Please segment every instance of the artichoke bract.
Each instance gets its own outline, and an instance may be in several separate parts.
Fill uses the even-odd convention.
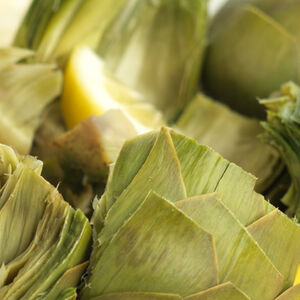
[[[73,48],[78,45],[88,45],[98,53],[107,62],[110,69],[131,88],[137,89],[147,100],[165,113],[168,120],[174,120],[195,92],[199,78],[205,41],[207,5],[206,0],[160,0],[156,1],[148,0],[141,1],[137,0],[128,1],[124,0],[113,1],[109,0],[61,0],[57,1],[47,0],[33,0],[15,38],[14,45],[35,50],[36,54],[35,61],[44,62],[54,62],[64,66]]]
[[[127,5],[106,29],[97,47],[97,51],[117,77],[142,94],[146,100],[161,110],[168,121],[175,119],[188,101],[190,101],[196,91],[205,43],[207,5],[206,0],[160,0],[156,1],[148,0],[127,1]]]
[[[159,131],[154,131],[134,138],[125,143],[109,176],[105,192],[100,199],[95,199],[93,220],[94,226],[94,242],[86,281],[78,299],[109,300],[121,299],[126,300],[144,299],[153,300],[248,299],[274,299],[281,294],[278,299],[288,299],[285,294],[295,294],[299,297],[298,286],[292,287],[300,259],[299,250],[300,242],[300,227],[286,216],[264,200],[263,196],[254,191],[255,178],[208,147],[200,144],[168,128],[163,128]]]
[[[277,151],[273,149],[258,138],[259,134],[263,133],[263,129],[257,119],[249,118],[229,109],[228,107],[199,93],[187,106],[176,123],[176,128],[186,135],[195,139],[198,143],[208,145],[218,152],[225,158],[235,163],[258,178],[256,185],[256,191],[261,192],[265,192],[278,177],[282,170],[282,164]]]
[[[0,215],[0,298],[4,300],[31,299],[43,299],[48,300],[67,299],[64,295],[76,294],[76,288],[87,265],[86,261],[88,257],[91,237],[91,227],[88,220],[80,210],[75,210],[67,203],[63,199],[56,189],[40,176],[42,169],[42,162],[30,156],[19,156],[8,146],[0,145],[0,176],[1,180]]]
[[[59,186],[59,190],[66,201],[76,208],[80,208],[84,213],[88,214],[91,210],[91,203],[96,194],[102,194],[108,175],[109,166],[114,163],[126,139],[135,137],[137,133],[133,125],[120,110],[110,110],[99,116],[92,116],[81,122],[71,130],[56,137],[50,142],[48,146],[51,150],[39,152],[39,157],[43,157],[45,165],[43,172],[43,176],[53,184]]]
[[[282,199],[282,202],[288,207],[287,214],[300,218],[300,186],[299,167],[300,157],[299,150],[300,128],[300,87],[293,82],[282,85],[281,90],[273,94],[267,99],[259,101],[267,108],[267,121],[262,123],[266,133],[261,137],[278,150],[282,158],[286,165],[291,178],[291,184],[289,189]]]
[[[42,64],[35,64],[29,65],[27,64],[17,63],[27,58],[34,56],[34,52],[26,49],[12,48],[2,48],[0,51],[0,108],[1,115],[0,122],[0,142],[11,146],[21,154],[28,154],[31,148],[34,134],[40,123],[40,115],[44,108],[59,95],[62,87],[62,74],[54,65]]]
[[[92,46],[97,44],[107,26],[128,1],[124,0],[118,0],[114,1],[108,0],[61,0],[57,1],[49,0],[33,0],[16,35],[14,42],[14,46],[32,49],[38,52],[34,60],[45,62],[59,62],[63,67],[71,50],[77,45],[83,43]]]
[[[204,83],[206,90],[216,98],[225,102],[235,109],[245,114],[263,117],[264,113],[263,107],[258,104],[256,97],[267,97],[282,84],[290,80],[300,83],[299,70],[299,47],[300,35],[299,24],[300,2],[296,0],[283,1],[279,0],[230,0],[216,17],[212,25],[208,50],[204,70]]]

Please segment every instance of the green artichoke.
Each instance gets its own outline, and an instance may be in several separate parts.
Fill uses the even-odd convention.
[[[258,104],[256,97],[267,97],[282,84],[290,80],[300,83],[299,68],[299,52],[300,32],[299,28],[300,0],[230,0],[217,16],[213,22],[210,34],[208,51],[205,63],[203,80],[206,90],[216,98],[225,102],[235,109],[245,114],[264,117],[263,107]]]
[[[282,164],[280,160],[278,152],[274,150],[258,139],[258,135],[262,133],[263,129],[258,120],[241,115],[231,110],[226,106],[205,96],[202,94],[198,94],[185,109],[176,123],[176,128],[182,133],[195,139],[198,143],[210,146],[225,158],[235,163],[258,178],[256,185],[256,191],[261,192],[265,192],[278,177],[282,170]]]
[[[45,164],[43,171],[43,176],[53,184],[59,186],[59,190],[67,201],[75,208],[79,208],[88,215],[91,210],[91,203],[96,194],[102,194],[108,175],[109,166],[114,163],[125,140],[136,136],[137,132],[132,124],[120,110],[110,110],[100,116],[92,116],[86,119],[70,130],[53,138],[46,147],[41,144],[45,141],[45,137],[41,140],[39,147],[33,150],[39,150],[34,153],[43,159]],[[48,151],[43,150],[48,147]]]
[[[154,104],[165,113],[168,120],[173,120],[195,92],[199,76],[205,42],[206,24],[206,0],[146,0],[142,1],[136,0],[129,1],[123,0],[112,1],[108,0],[61,0],[57,1],[49,0],[33,0],[16,36],[14,45],[35,50],[37,54],[34,60],[45,62],[56,62],[63,67],[71,51],[77,44],[85,44],[96,50],[116,75],[127,84],[145,96],[146,100]]]
[[[89,44],[90,46],[97,45],[105,29],[127,2],[126,0],[116,0],[112,2],[111,0],[60,0],[56,1],[50,0],[33,0],[16,35],[14,45],[18,47],[28,48],[35,50],[37,54],[35,60],[45,62],[59,62],[60,65],[64,65],[72,49],[79,43]]]
[[[40,116],[45,107],[59,95],[62,87],[62,74],[54,65],[42,64],[29,64],[17,63],[27,58],[34,56],[34,52],[25,49],[13,48],[2,48],[0,51],[0,107],[1,114],[0,123],[0,142],[10,145],[21,154],[28,154],[31,148],[35,132],[40,124]]]
[[[52,300],[61,299],[68,299],[67,295],[76,295],[76,287],[87,265],[86,261],[88,257],[91,237],[91,227],[88,220],[80,210],[76,211],[67,204],[57,190],[40,176],[42,169],[42,162],[30,156],[18,156],[9,146],[0,145],[0,177],[1,181],[0,212],[0,294],[1,300],[34,299]]]
[[[267,121],[262,123],[266,133],[261,137],[278,150],[282,158],[286,165],[291,177],[291,184],[289,189],[281,201],[288,207],[287,214],[291,216],[295,215],[299,220],[300,216],[300,167],[300,148],[299,144],[300,136],[300,87],[293,83],[287,83],[282,86],[281,90],[275,93],[265,100],[260,101],[267,109]]]
[[[206,0],[160,0],[156,1],[148,0],[134,0],[128,2],[127,6],[106,30],[98,46],[97,51],[117,77],[123,81],[130,87],[141,93],[147,101],[153,104],[164,113],[165,118],[170,121],[174,120],[188,102],[195,95],[200,70],[202,63],[202,56],[205,44],[206,24],[206,13],[207,7]]]
[[[108,300],[175,300],[180,299],[191,300],[218,299],[222,300],[245,299],[290,299],[289,295],[300,297],[299,286],[292,287],[299,262],[300,227],[286,216],[264,200],[263,196],[254,192],[255,178],[221,156],[206,146],[201,146],[194,141],[167,128],[163,128],[158,132],[151,132],[137,137],[125,143],[110,174],[105,193],[94,201],[94,243],[85,285],[81,291],[79,299]]]

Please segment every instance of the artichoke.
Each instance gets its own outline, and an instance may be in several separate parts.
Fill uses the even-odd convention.
[[[261,137],[278,150],[288,169],[291,179],[291,184],[288,191],[282,199],[282,202],[288,207],[287,214],[291,216],[297,215],[295,216],[300,219],[300,186],[299,167],[300,157],[299,153],[300,125],[300,87],[291,82],[281,86],[281,90],[273,94],[267,99],[259,101],[267,108],[267,121],[262,123],[266,133]]]
[[[93,220],[94,226],[94,243],[84,287],[82,288],[79,299],[108,300],[158,300],[243,299],[291,299],[292,294],[299,298],[299,286],[292,287],[300,259],[299,250],[300,242],[300,227],[254,191],[255,178],[221,156],[208,147],[199,145],[194,141],[168,128],[135,137],[125,143],[109,176],[105,192],[100,199],[95,199]]]
[[[45,62],[59,62],[60,65],[64,65],[69,54],[73,47],[80,43],[88,44],[92,46],[97,44],[105,29],[127,2],[126,0],[116,0],[112,2],[111,0],[60,0],[56,1],[50,0],[33,0],[16,35],[14,42],[14,46],[32,49],[37,53],[35,60]]]
[[[72,53],[66,67],[63,90],[60,102],[64,120],[70,130],[65,132],[61,116],[60,107],[56,104],[51,105],[47,110],[42,124],[37,132],[32,152],[45,162],[44,175],[53,185],[59,184],[59,190],[67,201],[77,208],[81,208],[85,213],[89,212],[91,200],[97,192],[102,194],[108,173],[109,165],[114,162],[125,140],[133,137],[140,133],[154,129],[165,123],[160,112],[144,100],[142,96],[119,81],[106,67],[96,54],[85,46],[76,48]]]
[[[30,57],[35,56],[33,52],[29,50],[16,48],[4,48],[0,50],[0,110],[1,114],[0,125],[0,142],[10,145],[21,154],[28,154],[31,148],[34,134],[40,123],[40,117],[41,113],[46,106],[58,96],[61,90],[62,82],[62,74],[55,66],[46,64],[32,64],[32,65],[16,63]]]
[[[97,51],[117,77],[142,94],[148,102],[153,104],[164,113],[165,118],[170,122],[175,119],[188,101],[190,101],[196,91],[196,88],[202,61],[202,55],[205,44],[207,0],[160,0],[156,1],[148,0],[134,0],[128,2],[126,7],[108,27],[98,45]]]
[[[205,63],[203,80],[206,90],[216,98],[225,102],[235,109],[245,114],[264,117],[263,107],[258,104],[255,97],[267,97],[282,84],[290,80],[300,83],[299,70],[299,45],[300,37],[299,24],[300,2],[296,0],[230,0],[217,16],[213,22],[210,34],[208,51]]]
[[[79,208],[88,215],[91,210],[91,203],[96,194],[102,194],[107,178],[110,164],[114,163],[125,140],[133,137],[138,134],[132,124],[120,110],[110,110],[100,116],[92,116],[83,121],[72,129],[56,137],[49,143],[47,152],[38,153],[43,157],[45,164],[43,171],[43,176],[53,184],[59,186],[59,190],[67,201],[75,208]]]
[[[176,128],[186,135],[195,139],[198,143],[208,145],[218,152],[225,158],[235,163],[258,178],[256,185],[256,191],[261,192],[265,192],[278,177],[281,173],[282,169],[282,164],[280,161],[278,152],[269,147],[263,142],[258,139],[258,135],[262,133],[263,129],[260,125],[258,120],[246,117],[231,110],[224,105],[207,97],[202,94],[198,94],[185,109],[176,123]]]
[[[77,44],[85,44],[97,50],[117,76],[131,87],[145,95],[146,100],[154,104],[165,113],[168,119],[174,119],[183,107],[195,93],[201,65],[204,46],[204,37],[206,30],[206,0],[160,0],[156,1],[148,0],[141,1],[137,0],[128,1],[124,0],[113,1],[109,0],[61,0],[57,1],[47,0],[33,0],[15,38],[14,45],[35,50],[37,54],[35,60],[45,62],[56,62],[64,66],[71,51]]]
[[[76,295],[76,287],[87,265],[86,261],[88,257],[91,235],[91,227],[88,220],[80,210],[75,210],[66,203],[56,189],[40,176],[42,169],[42,162],[30,156],[19,156],[8,146],[0,145],[0,177],[1,181],[0,216],[0,298],[4,300],[31,299],[40,299],[47,300],[66,299],[71,295]]]

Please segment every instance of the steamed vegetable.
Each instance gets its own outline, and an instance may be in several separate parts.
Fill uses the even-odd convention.
[[[233,111],[224,105],[207,97],[202,94],[198,94],[185,109],[176,123],[176,128],[185,134],[195,139],[198,143],[209,146],[218,152],[225,158],[235,163],[258,178],[256,185],[256,190],[260,192],[265,192],[279,175],[282,170],[282,164],[279,159],[279,154],[259,139],[258,135],[264,131],[258,120],[244,116]]]
[[[55,300],[65,294],[66,290],[73,288],[73,294],[88,263],[84,263],[88,257],[91,234],[91,227],[88,220],[80,210],[75,210],[66,203],[56,189],[43,179],[40,175],[42,168],[42,162],[30,156],[18,156],[9,146],[0,145],[0,174],[1,182],[0,215],[0,298],[4,300],[29,299],[36,299]]]
[[[60,65],[64,66],[72,50],[78,45],[88,45],[97,51],[117,77],[125,82],[130,87],[143,94],[146,100],[154,105],[165,113],[168,120],[173,120],[195,92],[199,76],[203,53],[206,28],[206,0],[160,0],[156,1],[148,0],[141,1],[137,0],[128,1],[124,0],[113,1],[109,0],[61,0],[57,1],[47,0],[34,0],[31,5],[20,27],[15,39],[14,45],[32,49],[37,52],[36,60],[44,62],[56,62]]]
[[[0,123],[0,142],[10,145],[21,154],[28,154],[31,148],[35,132],[40,123],[40,115],[44,108],[60,94],[62,82],[62,74],[55,66],[44,64],[27,64],[17,63],[24,59],[34,56],[33,52],[26,49],[12,48],[2,48],[0,51],[0,110],[1,114]]]
[[[102,194],[107,178],[110,165],[114,163],[124,142],[128,139],[136,136],[137,132],[132,124],[120,110],[110,110],[100,116],[92,116],[86,119],[72,129],[54,138],[48,146],[48,151],[40,154],[44,156],[45,168],[44,166],[43,174],[53,185],[59,185],[59,190],[67,201],[74,207],[82,209],[86,214],[90,214],[92,200],[98,194]]]
[[[300,188],[299,165],[300,161],[299,150],[300,128],[300,87],[292,83],[287,83],[282,86],[281,90],[275,93],[265,100],[260,101],[267,109],[267,121],[262,123],[265,130],[265,133],[263,137],[268,143],[277,149],[286,165],[291,177],[291,184],[282,201],[288,208],[287,213],[291,216],[296,215],[298,219],[300,216]]]
[[[258,104],[257,97],[267,97],[282,84],[290,80],[300,83],[299,70],[299,49],[300,35],[299,24],[300,2],[296,0],[229,0],[213,22],[209,40],[209,45],[204,70],[204,84],[207,91],[216,98],[225,102],[235,109],[245,114],[263,117],[263,107]]]
[[[20,47],[32,49],[38,52],[35,60],[45,62],[59,62],[60,65],[64,65],[70,53],[75,46],[79,44],[97,45],[105,29],[127,2],[126,0],[116,0],[112,2],[111,0],[60,0],[56,1],[50,0],[33,0],[15,37],[14,45]]]
[[[236,165],[226,160],[209,148],[166,128],[162,128],[159,132],[151,132],[137,137],[126,142],[110,175],[105,193],[94,202],[94,243],[86,283],[80,294],[80,299],[158,299],[274,299],[281,293],[289,289],[299,297],[298,287],[292,288],[299,262],[300,230],[299,226],[264,200],[263,196],[254,192],[255,179]]]
[[[73,207],[80,208],[86,213],[90,212],[91,201],[97,192],[101,194],[106,181],[110,164],[114,163],[125,140],[143,132],[157,128],[164,123],[161,113],[143,99],[141,95],[126,86],[113,75],[105,66],[101,59],[87,47],[77,47],[72,53],[66,68],[62,94],[60,101],[60,107],[54,104],[48,109],[42,125],[37,132],[33,149],[33,154],[45,161],[44,176],[54,185],[59,184],[59,189],[65,198]],[[70,130],[65,132],[60,115],[61,111],[65,122]]]
[[[133,0],[127,2],[126,8],[118,15],[108,27],[98,45],[97,51],[117,77],[126,83],[129,87],[133,88],[143,95],[147,101],[163,112],[166,120],[173,121],[195,94],[202,62],[202,56],[205,44],[207,0],[160,0],[156,1],[148,0]]]

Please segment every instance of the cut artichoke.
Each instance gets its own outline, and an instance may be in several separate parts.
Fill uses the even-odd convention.
[[[87,258],[91,235],[91,228],[87,219],[80,210],[76,211],[66,203],[56,189],[44,180],[39,174],[41,170],[41,162],[31,157],[13,156],[13,149],[0,144],[2,167],[1,174],[7,178],[1,182],[0,205],[0,221],[1,225],[0,238],[0,296],[2,300],[32,299],[41,299],[54,300],[62,296],[68,289],[72,289],[72,294],[76,293],[76,287],[87,264],[82,264]],[[6,173],[2,173],[5,169],[10,171]]]
[[[299,116],[300,104],[300,88],[296,85],[292,83],[288,83],[282,86],[281,91],[276,93],[268,99],[259,101],[266,106],[268,115],[267,122],[263,122],[262,124],[266,132],[263,137],[268,143],[278,149],[288,169],[292,182],[288,191],[283,198],[282,201],[288,208],[287,213],[292,216],[296,215],[299,219],[300,215],[300,197],[299,156],[300,120]]]
[[[255,179],[240,168],[226,160],[209,148],[166,128],[162,128],[159,132],[151,132],[137,137],[126,142],[110,174],[105,193],[99,200],[95,198],[93,219],[94,227],[94,244],[85,285],[81,291],[80,299],[106,300],[115,299],[133,300],[137,299],[154,300],[180,299],[193,300],[215,299],[230,300],[252,299],[256,300],[275,299],[280,293],[282,300],[288,294],[300,296],[298,288],[292,287],[300,257],[298,250],[300,239],[300,227],[279,212],[260,195],[254,192]],[[270,232],[269,238],[263,238],[263,232]],[[290,253],[285,253],[288,246]]]
[[[27,49],[7,48],[9,49],[0,49],[0,91],[1,99],[0,104],[1,118],[0,125],[1,131],[0,138],[0,142],[10,145],[21,154],[28,154],[30,150],[35,131],[40,123],[40,115],[42,111],[53,99],[59,95],[61,89],[62,79],[61,72],[54,67],[56,66],[36,64],[33,65],[21,64],[16,63],[35,54]]]
[[[100,116],[91,116],[69,131],[53,139],[48,147],[48,151],[39,152],[45,161],[45,166],[42,174],[53,184],[59,184],[59,189],[65,198],[73,207],[82,209],[86,214],[90,212],[92,200],[96,194],[102,194],[108,175],[109,166],[114,163],[125,140],[132,138],[137,135],[136,131],[130,120],[120,110],[110,110]]]
[[[255,189],[259,192],[265,192],[282,171],[282,164],[280,163],[279,154],[260,140],[258,136],[263,130],[258,120],[245,117],[231,110],[223,104],[212,100],[202,94],[198,94],[193,100],[185,109],[176,124],[176,128],[186,135],[196,139],[200,144],[204,144],[209,146],[220,153],[223,157],[235,163],[258,178]]]
[[[91,201],[95,193],[102,194],[103,190],[99,189],[105,182],[110,164],[114,163],[125,140],[131,138],[140,133],[159,127],[164,123],[161,113],[148,103],[136,92],[128,88],[106,69],[102,61],[87,47],[77,47],[72,54],[66,68],[64,84],[61,103],[64,120],[71,130],[63,134],[58,133],[64,129],[61,123],[57,106],[53,106],[48,112],[48,117],[44,119],[46,123],[39,129],[32,153],[45,161],[44,176],[53,184],[61,183],[59,189],[67,201],[77,208],[81,208],[85,213],[89,212]]]

